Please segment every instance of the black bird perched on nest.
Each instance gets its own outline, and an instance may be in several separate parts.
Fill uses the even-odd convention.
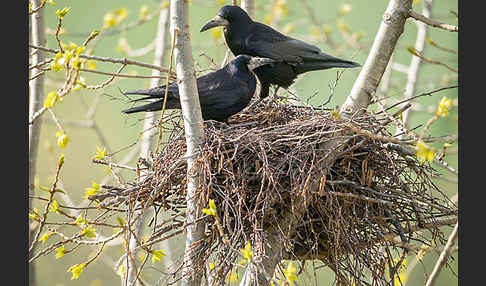
[[[268,58],[278,61],[273,64],[260,67],[254,70],[261,83],[260,99],[264,98],[269,95],[269,89],[270,85],[278,85],[275,94],[279,87],[287,88],[292,84],[298,75],[307,72],[317,70],[322,70],[332,68],[351,68],[361,66],[358,63],[334,57],[324,53],[318,47],[290,37],[285,35],[266,25],[252,20],[244,10],[238,6],[226,5],[219,10],[216,16],[209,21],[201,28],[200,32],[219,26],[224,26],[224,32],[225,40],[229,48],[235,56],[242,54]]]
[[[250,102],[256,90],[256,79],[253,70],[258,67],[275,62],[269,58],[252,57],[245,55],[239,55],[222,68],[218,70],[197,78],[197,84],[202,116],[204,120],[213,120],[224,122],[228,118],[244,109]],[[121,111],[127,114],[144,111],[156,111],[162,109],[165,95],[166,85],[162,86],[148,89],[125,92],[122,94],[129,95],[133,94],[140,95],[147,95],[147,97],[140,98],[132,101],[137,101],[156,98],[160,100]],[[175,82],[168,85],[168,93],[165,109],[181,109],[178,86]]]

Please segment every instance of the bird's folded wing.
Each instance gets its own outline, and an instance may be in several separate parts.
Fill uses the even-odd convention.
[[[297,39],[286,36],[273,29],[269,29],[268,27],[259,26],[245,39],[245,46],[251,55],[270,58],[279,61],[284,61],[288,63],[300,63],[309,61],[328,62],[340,62],[344,60],[332,56],[322,52],[320,48],[316,46]]]
[[[292,63],[293,62],[297,63],[301,62],[306,58],[319,58],[319,54],[321,54],[321,50],[316,46],[304,42],[300,40],[294,39],[280,34],[278,37],[268,33],[268,38],[261,34],[252,33],[246,40],[245,43],[247,49],[251,51],[251,54],[263,57],[271,58],[271,59],[284,61]]]
[[[148,89],[131,91],[125,92],[122,94],[129,95],[147,95],[146,97],[130,100],[133,102],[144,100],[152,98],[162,98],[165,96],[166,86],[164,85],[162,86],[156,87]],[[174,83],[173,83],[168,86],[168,96],[171,97],[178,97],[178,86]]]
[[[199,98],[201,106],[211,106],[218,109],[223,109],[232,106],[243,97],[249,95],[249,89],[246,83],[241,80],[235,78],[231,78],[224,81],[217,82],[218,85],[216,89],[215,86],[204,86],[203,88],[199,87]]]

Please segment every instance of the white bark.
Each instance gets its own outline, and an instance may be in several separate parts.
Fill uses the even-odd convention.
[[[341,108],[340,113],[344,118],[348,118],[356,114],[363,112],[368,106],[372,97],[376,91],[400,36],[403,32],[405,23],[412,5],[412,0],[390,0],[387,8],[384,14],[383,19],[376,36],[369,55],[357,79],[354,84],[350,94]],[[281,255],[285,253],[282,243],[275,237],[268,239],[267,244],[264,245],[266,258],[263,262],[263,267],[266,272],[266,276],[272,277],[276,266],[280,261]],[[318,148],[322,150],[334,150],[326,154],[326,159],[322,161],[319,167],[325,176],[327,170],[332,166],[337,158],[337,154],[342,150],[343,140],[338,137]],[[294,213],[289,213],[283,217],[279,223],[279,229],[286,229],[301,218],[305,213],[306,207],[306,200],[297,198],[294,202]],[[261,280],[262,276],[260,272],[257,278],[259,281],[255,281],[254,275],[249,275],[246,285],[254,285],[258,284],[262,285]],[[308,187],[308,191],[318,188],[319,182],[312,181]],[[288,234],[290,237],[293,233],[291,227]],[[267,233],[272,233],[273,230],[268,230]]]
[[[169,9],[164,9],[160,12],[155,45],[154,65],[158,65],[162,66],[168,53],[169,45],[166,43],[169,43]],[[154,141],[153,138],[153,133],[149,132],[145,132],[142,136],[141,143],[140,157],[147,159],[150,153],[150,148]],[[143,130],[148,130],[152,128],[156,121],[155,115],[151,112],[146,112],[144,122]],[[161,85],[159,78],[152,78],[151,82],[150,87],[155,87]],[[158,70],[152,70],[152,76],[160,76],[161,72]]]
[[[162,9],[159,15],[155,45],[154,65],[162,66],[165,60],[167,53],[167,45],[169,22],[169,9]],[[141,138],[140,147],[140,157],[143,158],[148,159],[150,153],[150,149],[153,143],[153,136],[154,132],[152,127],[156,122],[156,118],[154,112],[146,112],[143,127],[144,131]],[[131,236],[129,243],[129,248],[131,255],[135,258],[134,260],[128,259],[127,284],[129,285],[133,285],[137,276],[138,268],[136,264],[136,252],[134,250],[137,246],[137,242],[135,238]],[[145,220],[147,209],[141,209],[133,213],[133,217],[140,217],[134,224],[134,231],[139,239],[143,231],[143,223]],[[171,255],[167,240],[162,243],[162,248],[166,250],[165,254],[164,261],[171,261]],[[154,77],[151,81],[150,87],[155,87],[160,85],[159,79]],[[161,72],[158,70],[152,70],[152,76],[160,76]],[[142,174],[140,179],[143,180],[145,174]],[[122,285],[126,282],[123,278]],[[138,203],[134,208],[138,208]],[[131,261],[135,262],[133,265]]]
[[[184,265],[182,269],[182,286],[191,285],[199,285],[203,271],[193,272],[195,267],[202,266],[198,257],[198,250],[197,243],[201,243],[204,236],[204,227],[203,223],[193,223],[201,214],[201,206],[199,200],[200,170],[196,163],[196,158],[198,154],[203,137],[203,123],[198,94],[189,31],[188,0],[172,0],[170,6],[171,21],[170,22],[172,37],[175,37],[174,56],[174,60],[178,82],[181,105],[183,115],[187,150],[187,175],[188,179],[186,201],[187,201],[186,218],[186,242],[184,256]]]
[[[250,17],[250,18],[254,19],[255,13],[255,0],[241,0],[241,8],[245,10],[248,14]]]
[[[405,22],[409,14],[409,11],[412,7],[412,0],[390,0],[387,8],[383,16],[382,22],[380,26],[366,61],[345,102],[341,107],[340,113],[343,117],[348,118],[352,116],[358,112],[361,113],[365,111],[375,93],[399,38],[403,32]]]
[[[34,195],[34,179],[36,172],[36,165],[39,141],[42,122],[42,118],[38,117],[29,127],[29,184],[28,189],[29,195]],[[42,108],[44,95],[44,75],[41,75],[29,82],[29,121],[38,110]],[[44,9],[39,9],[36,13],[32,14],[31,18],[32,40],[32,44],[39,46],[45,46],[46,41],[45,36]],[[45,56],[44,52],[40,50],[37,50],[32,57],[31,65],[35,65],[45,60]],[[35,272],[35,267],[33,263],[29,263],[29,285],[32,286],[36,285]],[[41,0],[33,0],[33,8],[39,7],[41,4]],[[29,229],[29,245],[31,245],[30,241],[33,236],[32,230]],[[29,209],[31,206],[31,200],[29,200]]]
[[[407,82],[405,91],[404,98],[410,98],[414,95],[416,91],[417,81],[419,76],[422,59],[416,56],[412,56],[411,62],[408,69],[407,76]],[[417,27],[417,36],[414,48],[419,54],[423,55],[425,47],[425,40],[427,36],[428,29],[428,25],[420,21],[416,21]],[[423,16],[430,18],[431,14],[432,4],[433,0],[425,0],[423,3]],[[407,129],[410,119],[411,109],[407,109],[402,113],[403,119],[403,126]],[[400,129],[395,133],[402,133],[401,137],[405,135]]]
[[[389,60],[388,64],[386,68],[380,84],[380,93],[382,97],[384,97],[388,94],[390,87],[391,83],[390,83],[393,67],[392,69],[393,63],[393,54],[392,54]]]

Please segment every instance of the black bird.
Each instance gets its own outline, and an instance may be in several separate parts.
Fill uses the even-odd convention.
[[[219,26],[223,26],[224,30],[225,40],[229,48],[235,56],[242,54],[268,58],[278,61],[273,64],[260,67],[254,70],[261,83],[260,99],[268,96],[270,85],[275,85],[286,88],[292,84],[298,75],[310,71],[327,69],[336,67],[341,68],[348,68],[359,67],[360,64],[350,61],[334,57],[324,53],[318,47],[290,37],[285,35],[266,25],[252,20],[244,10],[238,6],[226,5],[219,10],[216,16],[209,21],[201,28],[200,32]]]
[[[197,84],[202,116],[204,120],[214,120],[223,122],[231,116],[239,112],[247,106],[251,100],[256,89],[256,78],[253,72],[254,68],[275,62],[271,59],[256,57],[251,57],[247,55],[239,55],[222,68],[218,70],[197,78]],[[159,100],[146,104],[121,111],[127,114],[144,111],[156,111],[162,109],[165,93],[166,85],[162,86],[148,89],[125,92],[122,94],[129,95],[133,94],[140,95],[147,95],[147,97],[140,98],[132,101],[137,101],[156,98]],[[166,109],[181,109],[178,86],[175,82],[168,85],[168,92],[166,104]]]

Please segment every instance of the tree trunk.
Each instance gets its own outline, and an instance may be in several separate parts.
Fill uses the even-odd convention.
[[[39,141],[42,121],[40,116],[29,125],[29,184],[28,189],[29,195],[34,195],[34,179],[36,172],[36,165]],[[44,75],[40,75],[30,82],[29,91],[29,121],[38,110],[42,108],[44,95]],[[45,46],[46,42],[45,36],[44,13],[44,9],[39,9],[36,13],[32,14],[31,18],[32,40],[32,44],[38,46]],[[40,50],[36,50],[33,55],[31,65],[33,66],[45,60],[45,56],[44,52]],[[32,286],[36,285],[35,268],[34,264],[32,261],[29,265],[29,285]],[[34,230],[29,227],[29,245],[31,245],[31,239],[33,238]],[[33,0],[33,7],[39,7],[42,1],[38,0]],[[29,210],[31,207],[31,201],[29,198]]]
[[[187,150],[187,180],[188,178],[186,201],[187,201],[186,218],[186,243],[183,261],[184,263],[182,270],[182,286],[191,285],[199,285],[203,271],[195,271],[195,267],[202,267],[198,251],[203,240],[204,234],[204,223],[193,223],[201,214],[202,209],[199,200],[200,172],[200,168],[196,160],[203,137],[203,123],[198,94],[190,41],[188,9],[188,0],[172,0],[170,4],[171,24],[172,37],[175,37],[174,56],[174,60],[178,82],[181,105],[183,115]]]
[[[167,42],[168,38],[169,18],[169,9],[164,9],[160,11],[155,44],[154,54],[154,65],[162,66],[165,60],[168,48]],[[148,159],[150,153],[150,149],[153,144],[154,132],[152,128],[156,123],[156,118],[154,112],[146,112],[143,127],[143,131],[140,146],[140,158]],[[137,248],[137,240],[131,236],[129,244],[129,250],[131,254],[135,259],[134,260],[128,259],[128,266],[127,277],[128,285],[134,285],[137,276],[136,253],[133,249]],[[142,236],[143,227],[147,211],[146,209],[141,209],[133,213],[133,217],[141,216],[134,225],[134,231],[139,239]],[[166,240],[161,243],[166,255],[164,261],[171,260],[170,249]],[[152,78],[150,87],[155,87],[160,85],[159,78]],[[160,76],[161,72],[158,70],[152,70],[152,76]],[[140,180],[141,180],[145,177],[142,173]],[[125,280],[123,280],[122,285],[123,285]]]
[[[384,14],[383,19],[376,36],[369,55],[352,89],[345,102],[341,108],[340,113],[345,119],[365,111],[369,104],[377,88],[400,36],[403,32],[405,23],[408,13],[412,6],[412,0],[390,0],[387,8]],[[259,272],[257,279],[251,276],[246,285],[254,285],[258,284],[262,285],[261,281],[264,278],[272,277],[276,267],[285,251],[282,242],[277,239],[273,238],[268,240],[264,247],[264,253],[269,257],[262,261],[262,265],[266,273]],[[292,235],[295,230],[291,227],[295,221],[299,221],[304,214],[307,206],[306,200],[301,197],[294,200],[294,211],[286,213],[273,229],[266,230],[266,233],[278,232],[278,229],[288,230],[288,238]],[[337,154],[342,151],[344,140],[341,136],[336,136],[335,139],[328,142],[318,147],[322,151],[321,156],[326,156],[319,165],[323,175],[326,175],[328,170],[334,163],[337,158]],[[313,180],[308,187],[309,192],[317,191],[319,184],[318,180]]]
[[[383,16],[382,21],[374,41],[367,59],[345,102],[341,107],[340,112],[343,117],[349,118],[357,113],[361,113],[365,111],[375,93],[382,76],[385,70],[399,38],[403,32],[405,22],[409,14],[409,11],[412,7],[412,0],[390,0],[387,8]]]
[[[416,56],[412,56],[411,62],[408,68],[406,90],[405,88],[404,98],[411,98],[415,93],[422,60],[421,58]],[[427,36],[428,29],[428,25],[420,21],[416,21],[417,27],[418,27],[417,36],[414,48],[416,51],[423,55],[425,47],[425,40]],[[433,0],[425,0],[423,3],[423,15],[428,18],[431,18],[431,14],[432,4]],[[407,109],[402,113],[403,119],[403,124],[406,129],[410,121],[411,109]],[[397,130],[396,134],[397,133],[401,133],[403,131]],[[401,137],[405,135],[405,133],[402,133]]]
[[[245,10],[252,19],[254,19],[255,11],[255,0],[241,0],[241,8]]]

